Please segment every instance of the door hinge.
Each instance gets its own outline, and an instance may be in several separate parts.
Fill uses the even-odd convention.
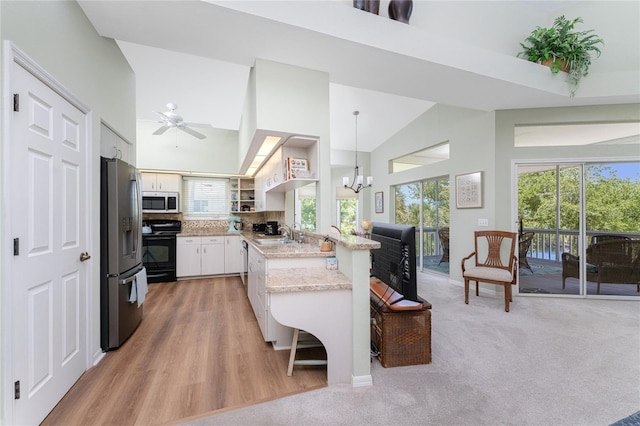
[[[19,94],[15,93],[13,97],[13,111],[15,112],[19,112]]]
[[[19,238],[14,238],[13,243],[13,252],[14,256],[18,256],[19,254]]]
[[[20,399],[20,381],[16,381],[14,384],[14,399]]]

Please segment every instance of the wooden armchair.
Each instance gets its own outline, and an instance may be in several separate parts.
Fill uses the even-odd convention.
[[[461,265],[465,286],[465,304],[469,304],[469,281],[476,281],[476,296],[479,296],[479,282],[481,282],[504,286],[505,311],[509,313],[509,304],[512,300],[511,286],[515,284],[516,280],[518,263],[515,254],[517,236],[516,232],[498,231],[475,231],[475,251],[468,256],[462,259]],[[476,261],[472,267],[466,268],[465,263],[474,256]]]
[[[438,229],[438,234],[440,243],[442,250],[442,256],[439,262],[439,264],[443,262],[449,262],[449,227],[445,228]]]

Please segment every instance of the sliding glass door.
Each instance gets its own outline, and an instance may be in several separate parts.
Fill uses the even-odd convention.
[[[591,295],[620,296],[631,296],[640,297],[640,162],[632,163],[594,163],[585,165],[585,220],[586,238],[585,242],[586,252],[586,294]]]
[[[427,269],[447,274],[449,273],[449,177],[442,177],[423,181],[395,186],[395,223],[412,225],[416,227],[416,242],[417,264],[422,270]]]
[[[638,252],[640,241],[640,174],[640,163],[636,162],[621,163],[591,163],[521,164],[517,166],[518,208],[520,240],[519,291],[523,293],[616,296],[640,297],[640,256]]]

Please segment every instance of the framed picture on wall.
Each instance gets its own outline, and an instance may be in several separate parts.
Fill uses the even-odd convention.
[[[460,209],[467,208],[482,208],[482,172],[473,172],[475,173],[464,174],[456,176],[456,207]]]
[[[375,213],[383,213],[383,192],[376,192],[375,195]]]

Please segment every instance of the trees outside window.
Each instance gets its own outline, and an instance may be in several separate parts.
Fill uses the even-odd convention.
[[[585,255],[593,237],[602,234],[622,238],[640,239],[640,162],[610,162],[599,163],[520,164],[517,169],[518,181],[518,214],[523,232],[534,232],[535,236],[527,254],[527,260],[532,270],[520,268],[520,291],[539,290],[540,279],[529,283],[529,279],[542,277],[544,272],[549,282],[556,273],[557,285],[543,290],[556,294],[588,294],[596,289],[588,279],[582,284],[574,275],[566,279],[563,286],[561,274],[563,267],[568,269],[562,259],[570,254],[579,260],[583,276],[589,278],[589,273],[595,273],[595,267],[584,264]],[[603,286],[601,294],[622,295],[617,293],[614,286]]]
[[[432,269],[448,274],[448,263],[438,263],[441,258],[441,248],[438,237],[438,229],[449,226],[449,177],[439,177],[418,182],[403,184],[395,187],[395,207],[394,212],[396,224],[412,225],[416,227],[416,251],[419,257],[417,264],[423,269]]]
[[[357,227],[357,223],[356,223],[358,215],[357,208],[357,198],[345,198],[337,200],[338,220],[339,227],[342,234],[350,234],[356,232]]]

